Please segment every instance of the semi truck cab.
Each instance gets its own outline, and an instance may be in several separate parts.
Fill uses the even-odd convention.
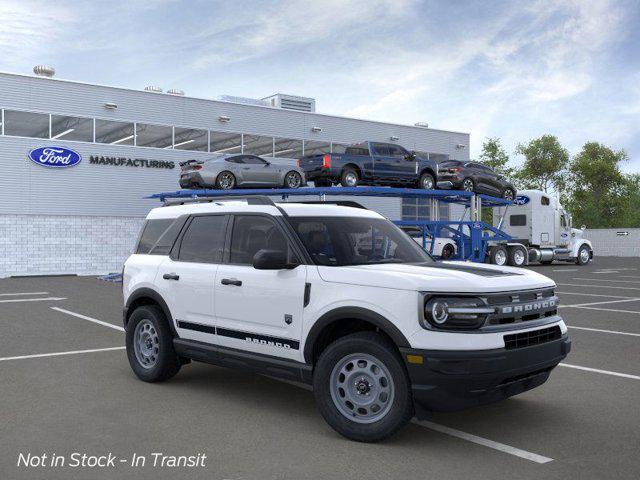
[[[551,264],[554,260],[563,261],[574,261],[580,265],[584,265],[593,259],[593,249],[590,241],[583,238],[586,227],[580,229],[572,228],[572,220],[570,215],[563,207],[557,199],[540,190],[525,190],[519,192],[515,200],[514,205],[509,207],[503,220],[498,216],[494,216],[494,226],[501,226],[502,230],[512,237],[512,242],[516,242],[526,246],[530,263],[539,262],[543,264]]]

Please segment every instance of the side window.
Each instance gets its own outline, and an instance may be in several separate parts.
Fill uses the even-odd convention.
[[[397,145],[388,145],[389,156],[390,155],[396,157],[403,157],[407,155],[408,153],[405,149]]]
[[[249,155],[243,157],[243,163],[248,164],[261,165],[265,165],[266,163],[264,160],[259,157],[255,156]]]
[[[135,253],[140,254],[148,254],[161,236],[173,222],[175,220],[171,218],[169,219],[164,219],[148,220],[144,226]]]
[[[546,206],[550,205],[550,201],[549,197],[543,196],[541,198],[541,205]]]
[[[227,162],[241,164],[245,163],[244,161],[244,157],[242,156],[233,156],[235,157],[230,157],[226,159]]]
[[[193,218],[182,238],[178,256],[179,261],[207,263],[220,263],[222,259],[222,254],[224,247],[227,217],[223,215],[210,215],[208,216],[198,216]]]
[[[526,215],[522,214],[517,214],[519,215],[511,215],[510,218],[510,226],[526,226]]]
[[[235,215],[231,239],[230,254],[230,264],[238,264],[251,265],[255,254],[260,250],[264,249],[285,251],[291,260],[291,254],[288,242],[285,236],[276,223],[272,220],[266,217],[254,215]]]
[[[561,225],[564,229],[565,228],[567,227],[567,223],[565,215],[561,215],[560,219]]]
[[[187,219],[187,215],[174,220],[168,228],[163,233],[148,253],[152,255],[167,255],[169,254]]]
[[[390,155],[388,146],[385,144],[381,144],[375,143],[377,144],[372,144],[375,154],[379,156],[386,156]]]

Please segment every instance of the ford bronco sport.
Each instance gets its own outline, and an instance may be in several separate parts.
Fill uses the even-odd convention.
[[[123,274],[124,318],[128,359],[135,374],[147,383],[170,379],[190,360],[249,370],[271,376],[311,384],[321,415],[338,433],[357,441],[379,441],[394,433],[416,414],[421,419],[433,411],[451,411],[500,400],[541,385],[571,348],[566,325],[558,315],[554,281],[524,269],[435,261],[394,224],[372,210],[334,204],[274,203],[267,197],[196,199],[153,209],[148,216],[134,254],[126,261]]]

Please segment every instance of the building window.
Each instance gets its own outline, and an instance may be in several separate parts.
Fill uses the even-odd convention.
[[[17,136],[48,139],[50,131],[50,116],[47,114],[43,114],[8,110],[4,110],[4,135]]]
[[[220,132],[210,131],[210,152],[220,154],[241,153],[242,149],[242,135],[240,134],[224,132]]]
[[[243,134],[243,153],[248,154],[273,157],[273,137]]]
[[[331,144],[328,142],[305,140],[304,143],[304,156],[316,155],[320,155],[328,153],[331,153]]]
[[[173,143],[173,131],[172,127],[158,125],[137,123],[136,126],[136,146],[163,148],[171,148]]]
[[[205,130],[189,129],[176,127],[174,135],[174,149],[208,152],[208,132]]]
[[[283,158],[295,158],[293,159],[301,158],[303,153],[303,142],[300,140],[289,139],[283,138],[274,138],[275,147],[274,152],[274,157]]]
[[[124,145],[134,145],[134,124],[132,123],[106,120],[97,119],[95,123],[95,141],[98,143]]]
[[[53,115],[51,117],[51,139],[56,139],[87,142],[93,142],[93,119],[67,116]]]

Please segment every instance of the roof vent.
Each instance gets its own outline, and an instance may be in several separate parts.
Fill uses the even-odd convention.
[[[302,97],[278,93],[263,99],[268,102],[270,106],[284,109],[293,110],[304,112],[315,112],[315,99],[307,97]]]
[[[429,128],[429,124],[426,122],[418,122],[414,124],[417,127],[425,128]]]
[[[162,88],[157,86],[146,86],[144,89],[145,91],[157,93],[162,93]]]
[[[179,96],[184,96],[185,94],[186,93],[182,90],[178,89],[171,89],[167,91],[167,94]]]
[[[33,70],[34,74],[39,76],[51,78],[55,75],[55,70],[53,67],[42,65],[38,65],[33,68]]]

